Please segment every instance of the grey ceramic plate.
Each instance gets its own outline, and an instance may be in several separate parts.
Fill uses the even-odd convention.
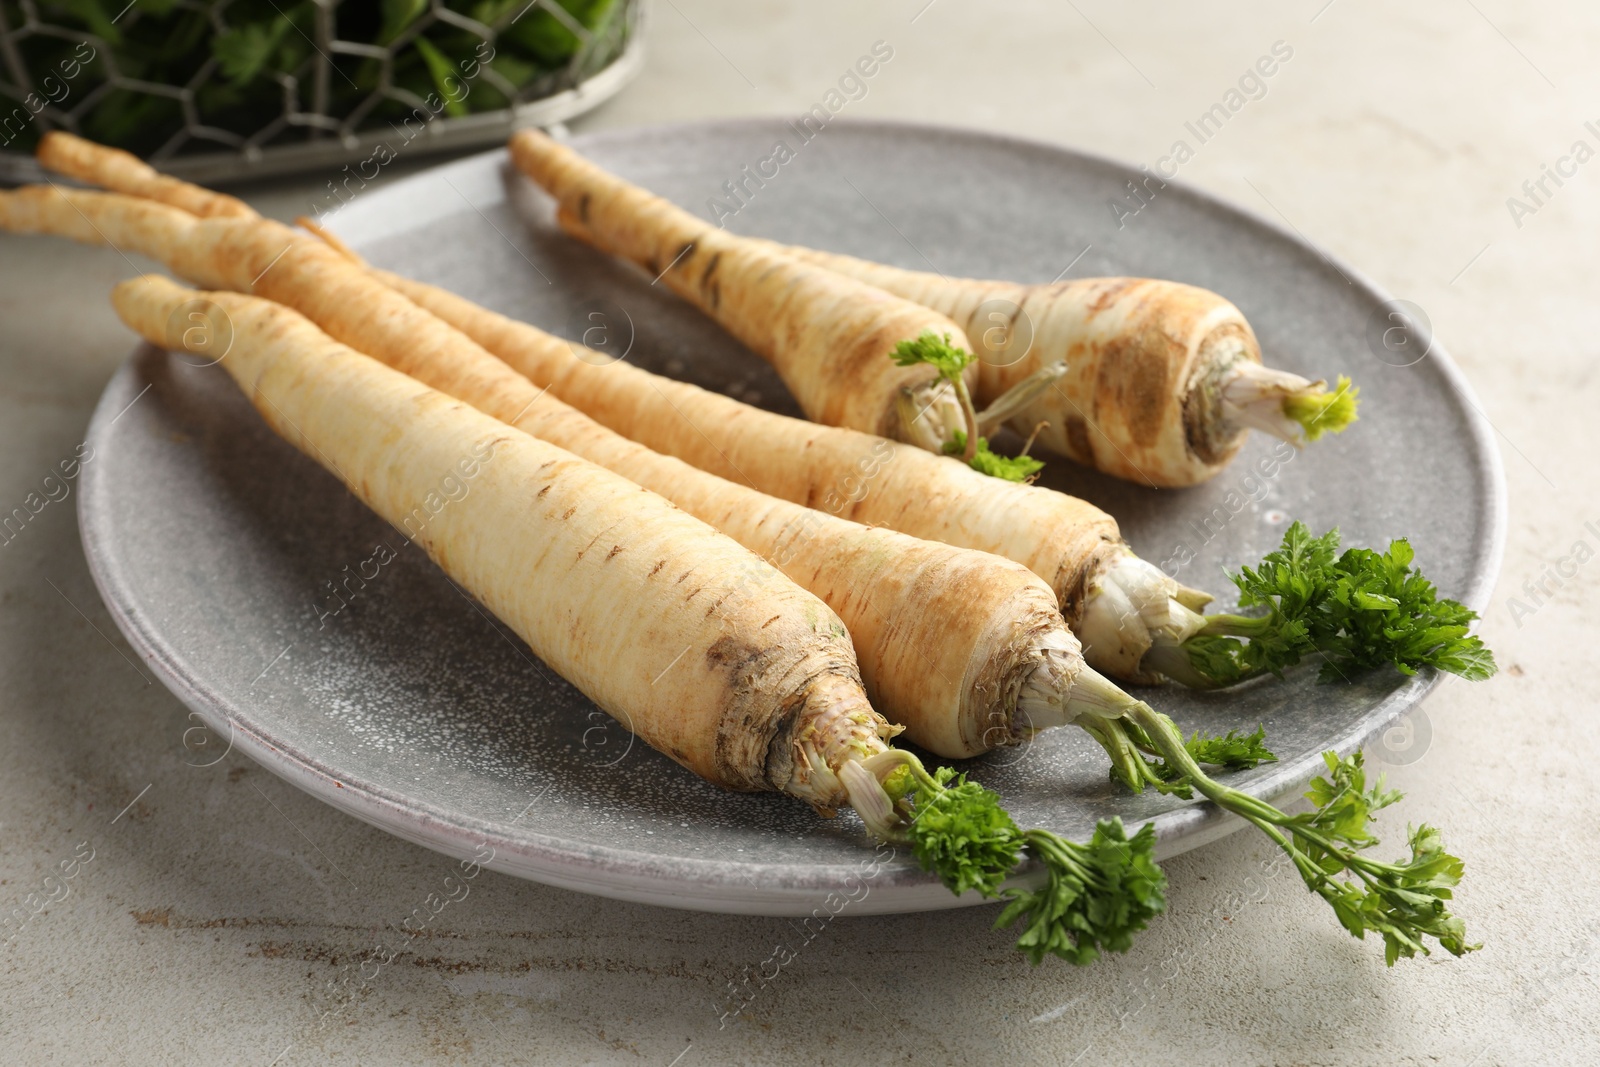
[[[191,731],[195,761],[215,759],[228,744],[332,804],[410,840],[458,857],[490,854],[489,866],[552,884],[632,900],[728,912],[802,914],[871,861],[853,815],[827,822],[782,796],[725,795],[639,743],[593,708],[321,470],[268,433],[223,372],[144,348],[114,377],[94,418],[79,510],[87,555],[103,596],[129,641],[210,729]],[[1272,224],[1173,183],[1120,227],[1109,205],[1122,199],[1128,168],[1052,147],[939,128],[838,123],[805,146],[728,221],[732,228],[947,273],[1035,280],[1101,274],[1156,275],[1223,292],[1250,316],[1272,363],[1315,376],[1349,372],[1363,388],[1363,419],[1350,433],[1297,455],[1270,478],[1255,474],[1271,443],[1258,440],[1213,484],[1178,493],[1145,490],[1053,462],[1045,483],[1088,497],[1118,516],[1132,545],[1156,562],[1191,552],[1183,579],[1223,591],[1222,569],[1254,560],[1277,543],[1290,516],[1371,545],[1405,534],[1445,593],[1481,607],[1498,564],[1505,503],[1496,452],[1459,373],[1437,347],[1413,366],[1369,342],[1385,325],[1385,297],[1357,274]],[[794,408],[767,368],[666,292],[554,231],[542,200],[508,176],[496,152],[439,168],[351,202],[331,222],[366,257],[573,338],[583,333],[589,309],[609,306],[630,360],[779,410]],[[1181,723],[1223,729],[1265,724],[1282,762],[1236,776],[1235,785],[1276,796],[1307,781],[1325,748],[1351,751],[1424,696],[1434,679],[1379,673],[1344,687],[1319,687],[1305,670],[1285,681],[1210,698],[1170,689],[1155,696]],[[1066,729],[972,764],[975,775],[1001,792],[1020,822],[1082,836],[1103,816],[1154,821],[1169,856],[1234,828],[1208,806],[1118,792],[1088,738]],[[741,121],[590,135],[576,143],[601,163],[697,210],[794,133],[777,121]],[[902,854],[880,870],[860,912],[911,911],[959,904]],[[350,574],[376,572],[354,596],[330,592]],[[385,566],[371,562],[381,543],[400,550]]]

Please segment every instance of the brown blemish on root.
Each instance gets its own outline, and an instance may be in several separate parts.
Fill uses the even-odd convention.
[[[713,759],[718,781],[730,788],[748,791],[780,787],[780,781],[770,773],[771,754],[769,748],[772,737],[786,723],[790,723],[804,705],[808,686],[793,694],[776,713],[756,714],[759,708],[769,704],[769,695],[761,691],[758,681],[775,650],[761,644],[754,644],[733,634],[723,634],[706,649],[705,660],[708,669],[723,676],[731,698],[717,730]]]
[[[1094,455],[1087,421],[1079,415],[1066,416],[1063,429],[1066,437],[1068,456],[1079,463],[1092,464]]]
[[[684,243],[679,249],[676,255],[666,269],[671,270],[678,265],[683,264],[686,259],[691,258],[697,248],[697,241],[691,240]]]
[[[720,283],[713,278],[720,261],[722,253],[719,251],[712,254],[702,275],[700,284],[706,300],[712,311],[717,310],[720,304]]]
[[[1097,410],[1119,412],[1132,443],[1147,447],[1157,441],[1165,424],[1167,408],[1173,402],[1172,371],[1181,361],[1181,353],[1171,351],[1177,344],[1159,325],[1145,320],[1138,329],[1119,337],[1105,345],[1100,363]]]
[[[1129,289],[1139,284],[1141,280],[1133,278],[1105,279],[1101,287],[1087,305],[1087,309],[1090,316],[1105,310],[1120,299]],[[1069,285],[1073,283],[1063,283]]]
[[[1091,576],[1099,571],[1106,553],[1119,553],[1122,546],[1119,540],[1101,535],[1099,550],[1082,553],[1073,564],[1061,566],[1051,586],[1057,591],[1062,617],[1069,626],[1076,626],[1081,618]]]

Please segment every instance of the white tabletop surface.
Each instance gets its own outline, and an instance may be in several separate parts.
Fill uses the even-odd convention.
[[[1384,966],[1379,945],[1352,940],[1282,866],[1259,836],[1240,834],[1168,863],[1171,907],[1127,954],[1084,968],[1027,965],[983,909],[835,922],[735,1016],[719,1020],[729,989],[796,933],[791,920],[719,917],[616,903],[489,874],[389,965],[357,973],[354,964],[440,882],[451,863],[331,810],[235,754],[203,770],[185,746],[186,710],[132,661],[85,571],[71,501],[53,503],[0,552],[0,908],[27,911],[30,893],[60,897],[0,941],[0,1044],[5,1062],[702,1064],[755,1063],[1531,1064],[1600,1062],[1595,1007],[1600,966],[1600,817],[1590,745],[1600,745],[1593,691],[1579,684],[1600,632],[1582,613],[1600,564],[1565,562],[1579,539],[1600,548],[1600,479],[1596,475],[1600,162],[1581,167],[1533,203],[1521,187],[1585,142],[1600,149],[1600,8],[1575,2],[1311,0],[1168,4],[666,0],[651,6],[648,65],[639,80],[576,129],[723,115],[799,113],[880,39],[895,53],[848,113],[993,128],[1152,164],[1277,41],[1293,49],[1267,86],[1181,169],[1183,178],[1292,225],[1423,308],[1476,387],[1504,453],[1512,509],[1504,573],[1482,629],[1505,669],[1488,683],[1445,682],[1424,706],[1431,741],[1388,758],[1405,814],[1441,824],[1469,871],[1458,905],[1483,951]],[[108,287],[137,268],[109,250],[0,237],[0,509],[18,504],[78,445],[100,389],[132,345],[106,303]],[[305,212],[326,175],[245,190],[257,207],[282,218]],[[67,860],[74,878],[45,882]]]

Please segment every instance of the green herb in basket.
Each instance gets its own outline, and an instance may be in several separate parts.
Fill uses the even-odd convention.
[[[35,34],[16,42],[21,69],[0,64],[0,75],[21,99],[51,76],[66,92],[5,147],[15,151],[31,151],[40,134],[89,101],[74,132],[145,155],[164,149],[213,151],[298,142],[348,129],[385,129],[395,122],[459,117],[501,109],[560,90],[603,67],[619,54],[626,37],[626,0],[559,0],[551,7],[522,0],[446,0],[443,19],[428,0],[384,0],[380,3],[333,3],[326,9],[310,0],[249,0],[181,6],[174,0],[141,0],[130,8],[124,0],[49,0],[36,5],[42,23],[63,35]],[[87,40],[94,57],[63,83],[61,71]],[[24,14],[16,0],[0,0],[9,25],[20,25]],[[339,44],[359,44],[367,54],[353,54]],[[370,54],[372,45],[387,51],[384,60]]]

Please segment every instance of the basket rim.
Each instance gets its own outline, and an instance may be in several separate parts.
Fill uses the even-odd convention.
[[[642,9],[622,49],[611,62],[577,84],[553,94],[510,107],[460,117],[435,119],[405,150],[408,156],[422,156],[495,144],[518,127],[558,125],[598,107],[625,87],[642,69],[645,55]],[[206,184],[225,184],[289,175],[324,166],[342,165],[364,159],[394,138],[389,131],[367,130],[345,137],[305,143],[277,145],[258,150],[253,155],[235,151],[207,152],[161,160],[159,170],[176,178]],[[0,149],[0,186],[43,182],[48,176],[31,154]]]

